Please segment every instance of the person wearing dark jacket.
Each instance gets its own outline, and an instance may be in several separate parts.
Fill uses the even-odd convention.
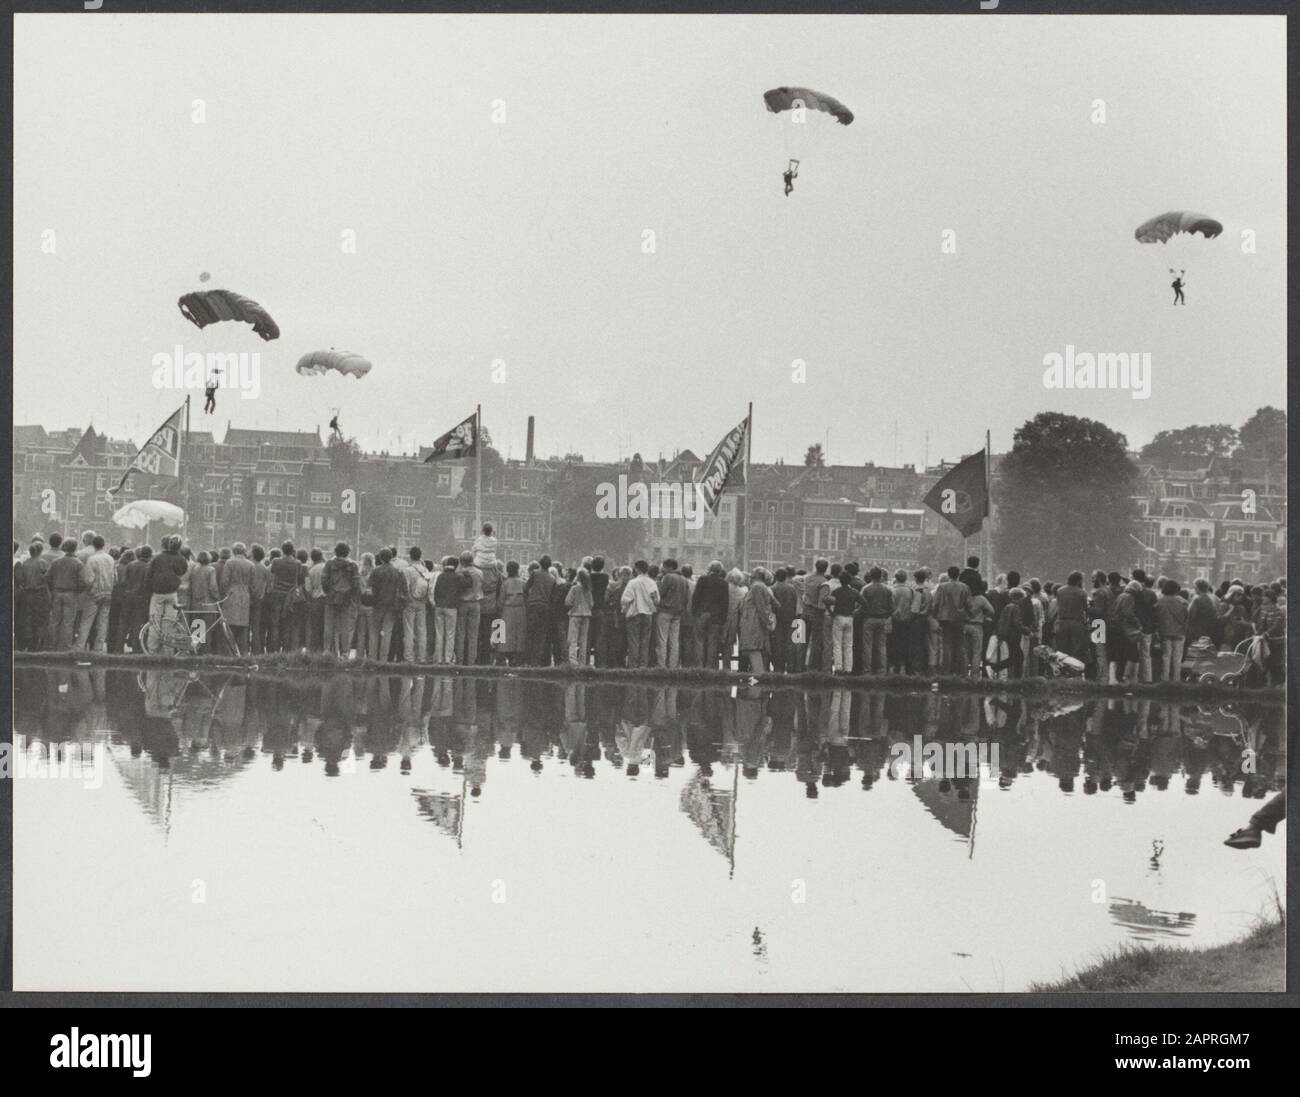
[[[551,625],[550,604],[556,582],[549,569],[552,563],[550,555],[543,555],[536,570],[531,572],[525,584],[525,602],[527,649],[527,661],[529,665],[538,666],[549,665],[551,653]]]
[[[455,642],[459,604],[470,579],[458,572],[459,559],[455,556],[446,556],[442,562],[442,568],[434,582],[432,594],[435,620],[433,662],[441,664],[451,664],[455,662]]]
[[[392,564],[392,555],[386,547],[379,552],[376,566],[369,579],[369,583],[373,596],[372,623],[369,658],[373,661],[388,662],[394,625],[407,588],[405,577]]]
[[[772,668],[774,672],[781,673],[791,672],[791,633],[798,610],[798,594],[789,580],[786,569],[776,569],[775,582],[770,591],[773,597],[776,625],[770,637]]]
[[[142,651],[140,634],[148,618],[149,603],[148,570],[153,548],[146,544],[139,547],[132,561],[128,563],[125,571],[127,619],[126,628],[126,640],[134,652]]]
[[[958,577],[959,581],[965,584],[974,597],[987,592],[988,586],[979,571],[980,557],[972,555],[967,558],[966,567],[960,573]]]
[[[692,599],[692,613],[696,621],[698,646],[702,667],[715,669],[719,666],[721,638],[728,613],[730,595],[721,562],[713,561],[709,566],[707,573],[698,580]]]
[[[267,653],[293,650],[297,645],[297,638],[295,634],[292,602],[295,590],[301,586],[303,577],[301,567],[295,555],[295,548],[291,540],[281,544],[281,555],[271,560],[271,583],[264,612],[268,613],[267,640]]]
[[[884,582],[885,574],[879,566],[873,566],[869,573],[869,582],[856,594],[864,620],[861,665],[864,672],[874,674],[884,673],[887,663],[887,645],[894,605],[893,590]],[[838,594],[838,589],[831,597]]]
[[[180,555],[181,539],[178,535],[170,535],[162,538],[162,551],[148,561],[147,584],[150,597],[149,604],[149,620],[151,624],[152,645],[155,651],[162,650],[162,620],[166,617],[175,617],[177,613],[176,602],[181,579],[188,571],[188,562]]]
[[[80,593],[85,586],[81,561],[76,558],[77,544],[74,538],[68,538],[62,542],[63,555],[53,561],[45,577],[51,593],[49,633],[51,649],[57,651],[69,651],[74,647],[76,623]]]
[[[1055,645],[1058,651],[1084,662],[1087,652],[1087,628],[1088,600],[1083,588],[1083,573],[1075,570],[1068,576],[1066,584],[1057,588],[1055,593],[1057,606],[1055,637]]]
[[[603,667],[608,665],[608,654],[605,633],[605,629],[608,616],[605,599],[610,580],[609,574],[604,571],[605,561],[603,556],[597,555],[591,559],[589,567],[589,578],[592,607],[589,629],[590,629],[589,645],[594,657],[595,666]]]
[[[1029,634],[1029,627],[1025,624],[1021,604],[1027,599],[1024,590],[1015,586],[1010,592],[1010,599],[1004,608],[998,620],[997,632],[1000,640],[1007,645],[1008,653],[1007,669],[1010,678],[1023,678],[1024,656],[1024,637]]]

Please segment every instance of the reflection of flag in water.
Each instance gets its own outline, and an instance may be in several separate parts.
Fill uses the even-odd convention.
[[[477,456],[477,412],[476,412],[441,436],[433,443],[432,450],[424,459],[424,463],[430,463],[440,459],[454,459]]]
[[[973,837],[976,802],[978,795],[978,780],[974,778],[965,778],[944,782],[937,778],[929,778],[913,783],[912,790],[928,811],[947,829],[965,839]],[[947,784],[946,791],[940,788],[941,784]],[[968,798],[963,798],[962,793],[967,794]]]
[[[924,497],[925,504],[953,525],[963,537],[968,537],[978,531],[989,512],[989,502],[987,485],[986,452],[982,450],[963,461],[944,475]]]
[[[687,814],[709,843],[730,861],[734,854],[734,825],[735,797],[733,792],[716,789],[710,783],[709,779],[697,774],[683,788],[680,802],[681,810]]]
[[[462,796],[453,794],[430,792],[426,790],[413,789],[412,793],[416,799],[419,812],[433,822],[440,831],[449,837],[454,839],[458,837],[461,815],[463,809]]]

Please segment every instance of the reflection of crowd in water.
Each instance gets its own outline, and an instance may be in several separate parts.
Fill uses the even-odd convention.
[[[689,689],[667,685],[408,675],[361,676],[341,674],[292,681],[156,669],[134,672],[99,668],[17,669],[15,684],[15,727],[29,739],[63,743],[109,731],[112,741],[176,770],[218,759],[235,766],[267,754],[277,769],[293,758],[336,774],[345,760],[383,770],[394,757],[404,773],[417,753],[430,749],[438,764],[463,774],[475,795],[481,793],[492,760],[525,759],[534,771],[561,765],[590,780],[601,770],[665,778],[673,768],[690,766],[707,778],[715,765],[737,762],[745,779],[788,772],[814,796],[819,788],[908,778],[910,772],[891,763],[896,745],[925,741],[996,743],[1000,788],[1036,772],[1052,776],[1063,792],[1117,793],[1130,803],[1145,791],[1180,787],[1189,795],[1208,788],[1256,799],[1285,785],[1284,709],[1259,703],[1213,706],[1134,698],[1046,699],[1018,696],[825,689]]]

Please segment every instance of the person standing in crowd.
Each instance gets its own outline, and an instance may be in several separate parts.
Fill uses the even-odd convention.
[[[496,648],[498,656],[506,665],[521,666],[526,652],[526,627],[525,582],[519,575],[519,562],[512,560],[506,564],[506,575],[502,581],[500,595],[500,610],[503,633]],[[591,575],[594,590],[596,574]],[[608,576],[601,574],[601,578],[608,582]]]
[[[649,577],[649,563],[642,559],[635,562],[634,576],[628,583],[621,596],[621,608],[626,620],[628,643],[628,667],[633,668],[643,668],[649,666],[650,640],[654,619],[660,596],[656,584]]]
[[[145,543],[135,550],[134,558],[127,566],[125,579],[127,586],[127,605],[126,640],[132,650],[138,653],[142,651],[141,633],[148,619],[150,597],[148,589],[148,577],[149,563],[152,557],[152,547]]]
[[[448,665],[456,662],[457,617],[464,586],[463,578],[457,571],[459,561],[456,556],[448,556],[443,559],[441,569],[433,584],[432,598],[435,609],[434,663]]]
[[[1286,649],[1287,645],[1286,622],[1286,612],[1280,603],[1279,591],[1270,586],[1261,589],[1261,601],[1252,618],[1252,625],[1255,635],[1263,637],[1268,645],[1268,654],[1265,660],[1264,670],[1268,685],[1282,685],[1286,681]]]
[[[1115,680],[1111,658],[1113,647],[1108,638],[1108,632],[1113,614],[1113,597],[1106,572],[1097,569],[1092,575],[1092,588],[1088,604],[1089,628],[1093,646],[1096,680],[1113,684]]]
[[[1143,588],[1140,580],[1132,579],[1116,601],[1115,614],[1118,637],[1111,637],[1122,644],[1121,652],[1117,656],[1116,661],[1120,668],[1119,681],[1131,684],[1140,681],[1142,627],[1138,614],[1138,602]]]
[[[306,631],[305,644],[309,651],[318,652],[324,650],[324,613],[326,602],[326,594],[323,584],[323,575],[325,566],[324,553],[318,548],[311,548],[309,555],[309,561],[304,582],[304,589],[307,596],[306,613]]]
[[[739,606],[738,619],[738,643],[742,669],[747,662],[749,671],[755,675],[768,672],[771,651],[770,636],[776,625],[775,601],[768,583],[771,577],[765,568],[754,568],[749,586]]]
[[[681,640],[681,622],[689,601],[689,583],[679,573],[676,558],[666,558],[658,584],[660,594],[656,619],[657,649],[657,662],[659,666],[675,670],[680,664]]]
[[[209,653],[216,653],[219,640],[212,627],[217,617],[220,594],[216,573],[210,554],[206,551],[199,551],[195,569],[191,576],[191,602],[190,617],[203,621],[205,642]],[[150,621],[156,620],[151,604]],[[155,562],[162,558],[154,557]]]
[[[181,538],[177,535],[163,536],[161,543],[161,552],[149,559],[146,581],[149,597],[149,618],[153,648],[155,652],[161,649],[162,637],[161,630],[164,617],[176,617],[176,597],[180,582],[187,569],[187,563],[180,554]]]
[[[553,567],[556,581],[551,593],[548,615],[551,625],[549,658],[551,665],[559,666],[566,665],[568,661],[568,626],[567,597],[577,570],[570,568],[566,569],[561,563],[557,562]]]
[[[694,668],[700,665],[699,655],[696,649],[696,629],[692,606],[692,602],[696,581],[691,564],[682,564],[678,572],[686,583],[686,597],[680,625],[680,658],[679,665],[684,668]]]
[[[356,606],[356,622],[351,645],[357,654],[357,658],[367,659],[370,648],[372,629],[373,591],[370,585],[370,577],[375,567],[375,555],[369,552],[362,552],[360,559],[358,579],[359,591]]]
[[[830,591],[831,637],[831,673],[850,674],[854,671],[854,616],[859,607],[859,593],[845,581],[841,581]],[[864,631],[864,646],[869,648],[873,641],[871,629],[867,627]],[[874,583],[870,581],[861,593],[864,598],[872,591]],[[873,569],[871,576],[873,582],[877,568]]]
[[[254,543],[249,550],[253,568],[249,608],[249,648],[252,655],[261,655],[265,650],[265,628],[262,610],[272,583],[270,570],[266,563],[266,550],[260,543]]]
[[[985,653],[987,649],[987,635],[994,618],[994,611],[986,592],[983,589],[980,593],[972,595],[968,619],[964,626],[964,653],[967,665],[966,674],[968,678],[979,679],[982,675]]]
[[[78,641],[81,634],[82,619],[95,611],[95,597],[87,586],[79,593],[74,634],[74,644],[79,647]],[[92,530],[84,530],[81,536],[81,540],[76,552],[76,558],[83,566],[95,551],[93,543],[96,533]]]
[[[1217,610],[1210,583],[1202,578],[1196,580],[1194,584],[1195,593],[1188,603],[1188,610],[1186,644],[1191,645],[1203,637],[1215,638],[1217,631]]]
[[[737,568],[733,568],[727,573],[728,595],[727,618],[723,626],[722,645],[723,662],[724,668],[730,668],[733,655],[737,649],[739,617],[739,605],[747,590],[745,574]]]
[[[1171,579],[1166,579],[1156,605],[1157,630],[1161,640],[1162,659],[1160,680],[1167,682],[1177,682],[1181,680],[1181,668],[1187,631],[1188,603],[1181,597],[1179,584]]]
[[[84,558],[82,565],[85,588],[80,597],[80,609],[76,645],[79,650],[91,650],[93,644],[100,653],[107,653],[112,594],[116,579],[115,563],[105,547],[105,539],[96,534],[91,542],[92,553]]]
[[[292,541],[284,541],[280,547],[280,556],[271,558],[270,567],[272,582],[265,609],[267,616],[267,653],[273,653],[291,650],[295,647],[293,629],[293,605],[294,591],[300,586],[300,571]]]
[[[605,596],[606,613],[604,624],[606,630],[605,643],[607,665],[616,668],[626,667],[627,655],[627,635],[622,607],[622,596],[631,577],[631,569],[625,566],[614,568]]]
[[[774,582],[771,590],[774,606],[775,625],[770,636],[772,670],[777,673],[792,673],[792,632],[797,613],[798,596],[785,568],[777,568],[774,574]]]
[[[555,587],[555,580],[550,571],[552,561],[548,554],[540,557],[538,568],[530,574],[525,584],[526,638],[529,666],[549,666],[551,629],[550,616],[551,595]]]
[[[51,649],[58,651],[72,650],[75,640],[75,628],[80,597],[85,581],[81,564],[76,557],[77,543],[70,538],[62,542],[63,555],[52,563],[47,576],[47,581],[51,591],[51,612],[49,630]]]
[[[831,565],[824,557],[813,564],[813,570],[803,578],[803,618],[807,631],[807,644],[809,648],[809,661],[806,668],[810,671],[827,671],[829,652],[826,641],[827,620],[826,615],[827,607],[832,598],[826,571]]]
[[[913,649],[912,626],[914,593],[906,570],[900,568],[895,572],[893,585],[890,589],[892,604],[889,633],[886,644],[887,656],[887,669],[892,673],[911,673]],[[865,635],[864,631],[864,660],[865,656]]]
[[[721,644],[728,603],[728,588],[722,563],[716,560],[710,563],[706,574],[698,580],[692,599],[692,609],[697,631],[697,647],[700,653],[700,666],[711,669],[718,668]]]
[[[373,597],[369,659],[373,662],[386,663],[389,659],[392,636],[405,591],[404,578],[392,562],[393,557],[387,547],[378,552],[376,568],[372,571],[369,582]]]
[[[1053,641],[1056,649],[1073,658],[1086,662],[1088,651],[1088,598],[1083,588],[1083,573],[1077,570],[1070,573],[1065,584],[1056,588],[1055,593],[1056,610]]]
[[[952,675],[963,675],[967,666],[964,656],[964,628],[970,617],[971,590],[959,579],[960,569],[953,565],[947,571],[948,581],[939,585],[934,593],[934,617],[939,622],[942,635],[943,654],[942,673]]]
[[[51,598],[47,578],[49,563],[44,556],[45,542],[37,536],[29,545],[27,557],[15,568],[16,616],[20,624],[15,643],[22,651],[43,651],[48,645],[51,616]]]
[[[310,552],[305,548],[299,548],[295,554],[299,573],[298,586],[301,593],[291,600],[291,612],[293,623],[294,648],[305,652],[310,648],[311,596],[307,587],[307,579],[311,566]]]
[[[457,616],[456,653],[457,662],[461,665],[475,665],[478,661],[478,650],[479,628],[483,595],[483,572],[475,566],[473,553],[466,551],[461,554],[459,572],[462,577],[462,594]]]
[[[244,542],[235,542],[231,547],[231,557],[226,563],[221,574],[222,613],[225,618],[236,650],[230,654],[244,656],[251,654],[250,634],[251,605],[257,567],[247,556],[247,548]]]
[[[592,607],[589,642],[595,667],[608,666],[608,646],[605,634],[607,618],[606,595],[610,581],[610,575],[605,570],[604,556],[596,555],[592,557],[589,571],[591,583]]]
[[[427,660],[427,606],[429,594],[429,574],[422,559],[422,549],[418,546],[412,546],[408,552],[409,562],[404,574],[407,586],[407,600],[403,607],[403,658],[405,662],[422,663]]]
[[[333,556],[325,563],[321,577],[321,586],[324,593],[323,627],[324,651],[340,658],[347,658],[350,653],[352,640],[356,627],[357,609],[362,588],[358,566],[350,558],[350,545],[340,540],[335,546]]]
[[[592,608],[590,573],[584,568],[579,568],[566,596],[566,607],[568,614],[568,630],[567,639],[569,664],[573,666],[587,666],[588,635]]]
[[[1027,595],[1021,587],[1015,586],[1010,589],[1008,602],[1002,611],[998,621],[998,634],[1000,641],[1007,646],[1008,676],[1014,679],[1023,678],[1024,668],[1024,640],[1031,630],[1025,622],[1022,605]]]
[[[1156,634],[1156,607],[1158,596],[1153,589],[1154,579],[1141,569],[1135,569],[1132,574],[1133,579],[1139,582],[1140,588],[1136,595],[1135,610],[1141,633],[1138,643],[1138,651],[1141,682],[1148,683],[1153,682],[1153,641]]]
[[[967,558],[965,567],[958,576],[959,581],[966,585],[972,596],[985,593],[988,587],[980,572],[980,557],[972,555]]]
[[[923,567],[913,572],[911,616],[911,655],[910,664],[913,674],[927,674],[933,670],[936,649],[931,627],[938,628],[931,615],[932,601],[932,590],[929,583],[929,571]]]

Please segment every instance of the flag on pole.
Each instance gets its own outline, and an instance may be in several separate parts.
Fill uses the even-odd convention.
[[[746,440],[751,425],[748,415],[738,425],[726,434],[713,450],[703,467],[700,482],[703,488],[703,502],[712,514],[717,515],[722,495],[738,464],[743,462],[746,452]]]
[[[954,526],[963,538],[979,530],[989,511],[986,466],[987,450],[982,450],[962,461],[942,477],[925,496],[924,503]]]
[[[431,452],[424,458],[424,463],[431,463],[440,459],[455,459],[477,456],[477,441],[476,412],[438,438],[434,443]]]
[[[157,476],[179,477],[180,444],[184,417],[186,408],[183,403],[153,434],[140,450],[123,474],[116,487],[109,489],[109,495],[116,495],[121,491],[132,472],[138,470]]]

